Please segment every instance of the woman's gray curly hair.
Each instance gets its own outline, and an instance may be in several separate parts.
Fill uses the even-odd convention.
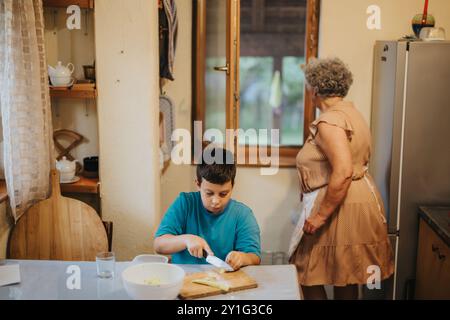
[[[307,85],[311,88],[316,91],[317,95],[322,98],[335,97],[344,97],[348,94],[349,89],[353,82],[353,77],[351,72],[343,62],[338,58],[325,58],[323,59],[311,59],[306,66],[302,67],[304,72]]]

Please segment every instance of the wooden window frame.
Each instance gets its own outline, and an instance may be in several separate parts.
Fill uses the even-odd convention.
[[[206,0],[193,0],[193,38],[192,53],[193,72],[192,77],[193,89],[193,93],[192,97],[193,101],[192,124],[196,121],[202,121],[202,135],[204,131],[205,115],[205,76],[206,38]],[[234,77],[231,82],[234,85],[229,89],[230,81],[227,81],[226,114],[226,129],[239,129],[239,67],[239,56],[236,51],[240,48],[240,32],[235,33],[237,38],[233,39],[233,27],[240,31],[240,13],[239,0],[231,0],[227,0],[227,23],[229,23],[231,11],[237,2],[237,13],[234,13],[237,20],[227,27],[226,39],[230,44],[235,40],[236,56],[230,62],[229,69],[235,72],[230,72],[230,76]],[[306,32],[305,33],[305,62],[318,55],[318,46],[320,7],[320,0],[307,0]],[[315,118],[315,113],[311,93],[304,87],[304,113],[303,144],[309,136],[309,125]],[[296,156],[302,147],[282,146],[278,147],[279,159],[279,167],[296,167]],[[238,146],[236,138],[234,144],[235,150],[241,153],[244,152],[247,158],[252,146]],[[238,164],[239,166],[252,167],[260,167],[265,165],[258,162],[257,164]],[[231,45],[227,46],[227,55],[231,54],[228,50],[233,50]],[[192,125],[192,132],[194,132],[194,126]],[[269,152],[271,148],[267,146]]]
[[[94,7],[94,0],[43,0],[43,6],[45,7],[66,8],[70,6],[71,5],[77,5],[81,8],[86,9],[93,9]]]

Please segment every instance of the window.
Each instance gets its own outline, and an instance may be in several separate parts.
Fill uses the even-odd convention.
[[[269,103],[270,95],[270,90],[272,79],[274,58],[270,57],[240,57],[240,100],[239,127],[246,131],[253,128],[257,130],[262,129],[272,128],[272,108]],[[262,137],[262,139],[257,139],[250,137],[251,141],[244,141],[242,135],[238,137],[240,144],[258,145],[259,144],[265,145],[269,144],[268,137]]]
[[[242,131],[264,129],[279,129],[279,150],[281,166],[295,166],[295,157],[308,134],[308,125],[314,118],[314,112],[310,97],[304,87],[304,76],[299,67],[311,57],[317,56],[319,4],[318,0],[194,0],[194,49],[193,56],[195,65],[194,120],[203,121],[203,130],[216,128],[223,132],[227,129],[242,129],[237,137],[236,143],[247,152],[249,147],[271,145],[270,135],[249,135]]]

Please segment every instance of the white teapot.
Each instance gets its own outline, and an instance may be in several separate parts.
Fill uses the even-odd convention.
[[[77,160],[71,161],[67,160],[65,156],[61,159],[63,160],[56,161],[56,169],[59,171],[60,175],[60,182],[65,183],[70,182],[74,179],[76,170],[76,164]]]
[[[72,75],[74,71],[74,65],[71,63],[67,64],[67,66],[63,66],[61,61],[58,61],[56,68],[49,65],[48,66],[48,73],[50,77],[50,80],[53,86],[70,86],[72,85],[74,81],[72,77]]]

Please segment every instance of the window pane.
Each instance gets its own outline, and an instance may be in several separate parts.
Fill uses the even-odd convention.
[[[226,113],[225,109],[226,99],[226,76],[224,72],[219,72],[214,70],[214,66],[221,66],[225,65],[225,58],[212,58],[208,57],[206,60],[206,72],[205,77],[206,97],[205,104],[206,102],[205,119],[205,129],[217,128],[224,133],[226,125]]]
[[[300,65],[304,63],[304,57],[283,57],[283,76],[282,87],[284,108],[282,116],[281,137],[281,145],[301,145],[303,142],[303,133],[304,111],[303,107],[304,99],[304,74],[300,69]]]
[[[272,128],[272,108],[269,104],[271,82],[272,80],[273,58],[269,57],[240,57],[240,112],[239,127],[245,131],[249,129],[263,129]],[[251,135],[247,135],[247,142],[241,133],[239,136],[239,143],[253,145],[258,143],[257,136]],[[263,144],[268,144],[263,137],[264,141],[259,142]]]
[[[226,118],[226,73],[214,70],[214,67],[226,65],[226,1],[220,0],[208,0],[206,3],[206,42],[205,85],[205,130],[210,129],[219,129],[222,133],[223,137],[225,136]],[[225,142],[223,140],[215,142]]]
[[[245,130],[252,129],[267,129],[270,135],[270,129],[280,129],[280,146],[301,146],[303,141],[304,103],[303,99],[304,77],[299,65],[304,63],[306,15],[306,0],[269,0],[261,1],[241,0],[240,80],[240,104],[239,127]],[[270,140],[270,136],[262,139],[251,138],[245,141],[241,134],[239,144],[255,144],[266,145]]]

